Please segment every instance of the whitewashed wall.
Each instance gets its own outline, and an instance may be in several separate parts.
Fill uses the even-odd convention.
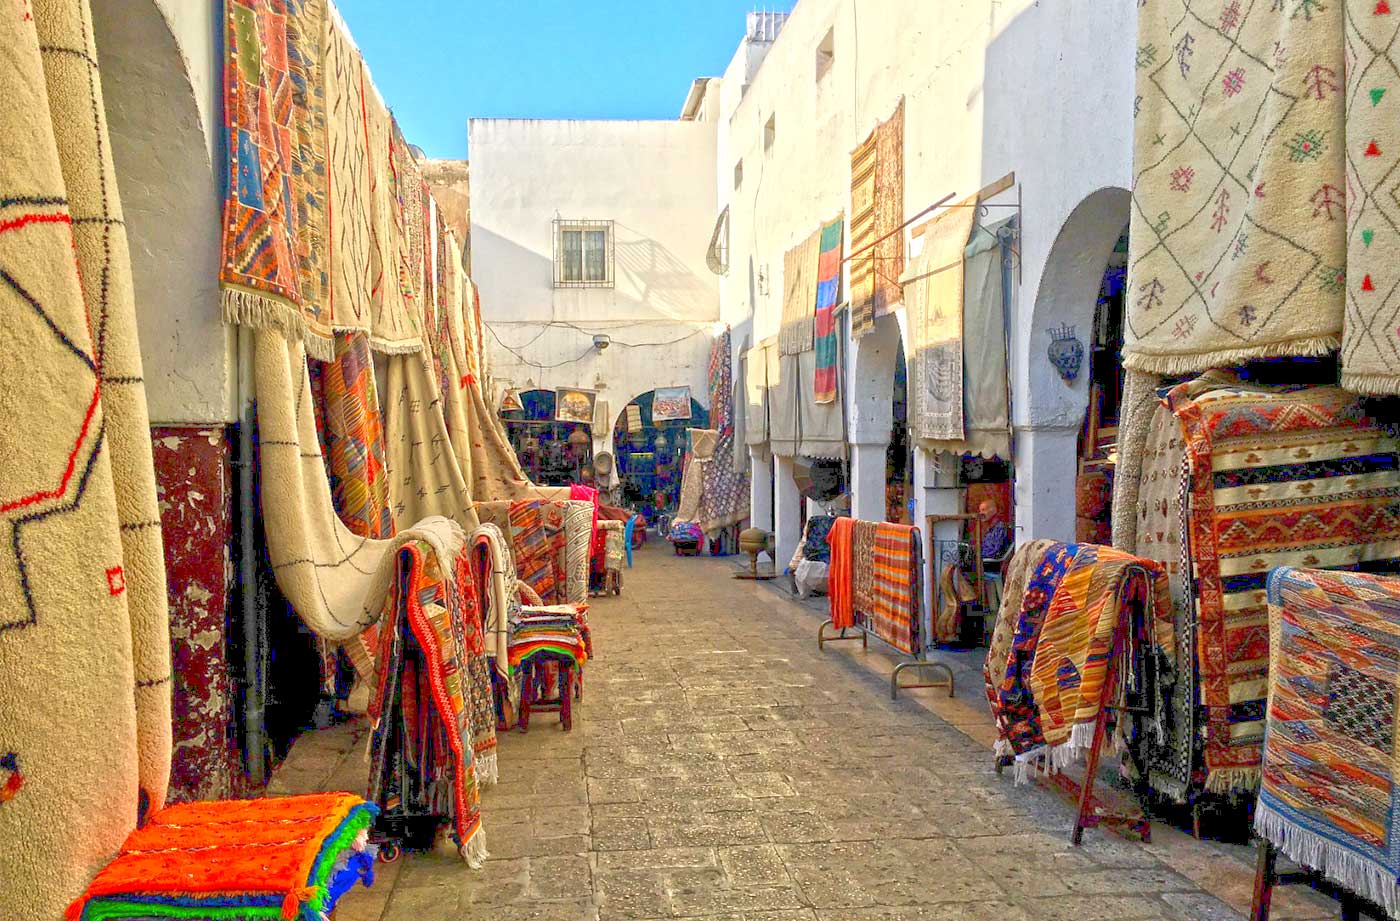
[[[715,124],[695,121],[564,121],[472,119],[469,129],[473,277],[480,289],[493,380],[523,388],[571,386],[599,389],[615,420],[629,399],[656,387],[690,385],[693,395],[705,405],[706,365],[719,310],[718,278],[705,265],[705,255],[718,211],[715,192]],[[553,288],[553,222],[556,217],[566,220],[613,220],[615,233],[615,288]],[[594,333],[608,334],[614,344],[600,352],[590,350]]]
[[[1084,377],[1067,386],[1044,358],[1048,329],[1067,321],[1087,336],[1102,266],[1127,220],[1126,195],[1106,193],[1075,209],[1101,189],[1126,189],[1130,183],[1136,4],[1126,0],[801,0],[744,91],[754,49],[742,46],[725,75],[716,176],[721,204],[731,207],[731,271],[721,284],[722,318],[758,341],[776,332],[781,308],[782,254],[839,211],[849,213],[849,152],[905,97],[905,213],[909,217],[952,192],[964,197],[1013,170],[1024,194],[1021,276],[1013,335],[1013,373],[1018,433],[1018,537],[1073,535],[1072,477],[1076,434],[1088,399]],[[888,371],[865,375],[848,366],[859,386],[885,388],[877,397],[888,404]],[[861,439],[887,435],[887,417],[851,421]],[[817,78],[817,47],[831,30],[835,57],[826,75]],[[777,132],[771,150],[764,150],[764,127],[773,116]],[[736,190],[733,166],[742,157],[744,179]]]

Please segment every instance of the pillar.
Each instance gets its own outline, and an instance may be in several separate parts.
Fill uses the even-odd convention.
[[[750,507],[751,526],[771,532],[774,528],[772,475],[773,473],[773,458],[763,446],[749,447],[750,467],[750,488],[751,492]]]
[[[926,637],[930,635],[933,598],[933,578],[929,577],[930,561],[934,559],[934,540],[957,540],[962,530],[956,521],[942,523],[930,532],[926,516],[941,514],[957,514],[962,512],[962,491],[957,485],[956,456],[947,452],[934,452],[919,444],[914,453],[915,524],[923,534],[925,567],[923,585]]]
[[[886,462],[887,446],[883,443],[850,444],[851,462],[852,517],[869,521],[884,521],[886,514]]]
[[[801,514],[804,500],[799,491],[794,476],[794,457],[780,457],[775,458],[775,490],[774,503],[776,556],[775,565],[776,571],[781,572],[787,568],[801,538],[802,519]]]
[[[1020,430],[1017,436],[1015,497],[1017,542],[1042,538],[1071,542],[1075,535],[1075,482],[1078,466],[1078,427],[1063,426]]]

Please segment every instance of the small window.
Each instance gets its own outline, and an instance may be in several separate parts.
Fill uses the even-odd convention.
[[[614,283],[613,221],[586,220],[566,221],[557,219],[554,223],[554,287],[612,287]]]
[[[734,187],[737,191],[741,187],[743,179],[743,162],[742,159],[737,162],[734,168]]]
[[[771,152],[775,141],[776,133],[776,116],[771,114],[764,128],[764,149],[766,154]]]
[[[834,29],[829,29],[817,48],[815,61],[816,71],[816,80],[820,82],[830,70],[834,61]]]

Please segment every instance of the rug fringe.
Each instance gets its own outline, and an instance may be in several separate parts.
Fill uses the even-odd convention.
[[[1256,766],[1215,769],[1209,772],[1206,777],[1205,788],[1208,793],[1227,794],[1239,791],[1251,791],[1258,788],[1261,777],[1261,768]]]
[[[1264,801],[1260,801],[1256,806],[1254,826],[1259,835],[1273,844],[1288,858],[1317,871],[1348,889],[1384,907],[1391,918],[1400,915],[1400,889],[1393,875],[1382,866],[1368,860],[1315,832],[1301,828]]]
[[[411,354],[422,351],[423,347],[421,342],[391,342],[371,336],[369,343],[372,350],[379,353],[389,355]]]
[[[1341,377],[1341,386],[1346,390],[1357,393],[1376,396],[1386,396],[1400,394],[1400,375],[1390,374],[1354,373],[1343,370]]]
[[[1123,366],[1127,369],[1169,376],[1178,376],[1241,364],[1258,359],[1288,356],[1321,356],[1338,350],[1341,345],[1340,336],[1331,335],[1305,338],[1285,343],[1216,351],[1203,354],[1164,355],[1125,351],[1122,358]]]
[[[494,785],[499,782],[497,753],[493,751],[476,755],[474,763],[475,771],[478,779],[481,783]]]
[[[484,828],[479,825],[466,843],[461,846],[460,853],[470,868],[474,870],[481,869],[489,855],[486,846]]]
[[[299,309],[289,302],[277,299],[261,292],[238,286],[225,284],[221,286],[220,297],[223,320],[227,325],[276,330],[291,338],[304,337],[305,321]]]
[[[308,356],[323,362],[331,362],[335,360],[335,347],[333,337],[324,335],[318,332],[313,332],[308,326],[303,333],[304,346]]]

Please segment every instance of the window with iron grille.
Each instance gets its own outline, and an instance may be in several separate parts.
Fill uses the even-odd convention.
[[[608,288],[614,286],[614,245],[613,220],[569,220],[555,219],[554,223],[554,288]]]

